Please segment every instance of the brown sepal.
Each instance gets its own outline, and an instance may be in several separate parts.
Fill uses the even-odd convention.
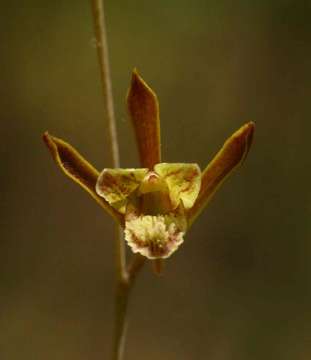
[[[88,162],[68,143],[45,132],[43,135],[43,139],[56,163],[67,176],[79,185],[91,195],[98,203],[101,206],[120,223],[123,223],[123,216],[108,204],[108,202],[96,194],[95,188],[99,172]]]
[[[205,169],[202,174],[202,178],[201,189],[197,199],[193,207],[188,211],[188,222],[190,226],[195,219],[205,207],[213,195],[227,177],[235,168],[243,163],[249,151],[253,137],[255,125],[252,121],[244,125],[231,136],[227,140],[221,149]]]
[[[136,70],[134,70],[132,76],[131,85],[127,97],[127,101],[128,111],[133,125],[141,163],[141,167],[152,169],[154,165],[161,162],[160,126],[159,115],[159,108],[157,96],[138,74]]]

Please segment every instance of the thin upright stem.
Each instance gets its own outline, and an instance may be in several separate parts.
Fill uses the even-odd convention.
[[[124,348],[127,326],[127,314],[129,298],[131,287],[130,283],[127,281],[119,281],[115,290],[116,291],[115,296],[115,323],[114,336],[113,351],[112,360],[122,360],[124,353]]]
[[[119,282],[116,289],[116,293],[115,316],[116,321],[114,342],[113,347],[113,360],[119,360],[123,359],[124,343],[126,335],[127,325],[127,314],[129,302],[130,293],[133,287],[135,281],[138,274],[142,268],[145,262],[146,258],[142,256],[137,254],[131,260],[127,268],[127,276],[124,280]]]
[[[130,293],[132,289],[138,274],[142,268],[145,262],[146,258],[140,255],[135,255],[131,260],[127,268],[126,275],[122,280],[118,282],[116,290],[115,299],[116,300],[115,307],[115,332],[113,348],[113,360],[122,360],[123,358],[124,344],[126,335],[127,325],[127,314],[129,302]]]
[[[110,146],[113,167],[120,168],[120,160],[116,124],[113,98],[111,80],[107,35],[103,0],[91,0],[94,20],[94,28],[97,52],[100,69],[102,88],[105,104],[104,109],[106,118],[108,123]],[[116,241],[117,249],[116,254],[118,275],[119,279],[123,278],[125,275],[126,264],[124,243],[118,226],[116,230]]]
[[[113,360],[123,360],[123,353],[126,328],[127,313],[129,296],[136,277],[142,267],[144,262],[144,258],[138,256],[134,257],[127,269],[126,263],[125,248],[123,238],[122,229],[117,225],[116,232],[116,258],[117,280],[115,299],[115,333],[113,349]],[[93,13],[96,45],[100,69],[105,106],[105,116],[108,122],[109,135],[112,163],[115,168],[120,167],[119,150],[116,127],[111,81],[108,51],[107,35],[105,21],[103,0],[91,0]]]
[[[144,265],[146,261],[146,257],[136,254],[131,260],[128,265],[127,270],[128,281],[130,286],[133,286],[134,283],[138,274]]]
[[[109,128],[110,146],[112,154],[111,154],[114,167],[120,167],[120,160],[115,117],[113,95],[112,90],[109,57],[107,35],[103,0],[91,0],[94,20],[94,27],[98,60],[99,61],[103,92],[105,103],[105,114],[108,121]]]

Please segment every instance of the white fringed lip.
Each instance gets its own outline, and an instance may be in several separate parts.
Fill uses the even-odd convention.
[[[125,228],[125,239],[134,253],[138,253],[150,259],[165,258],[169,257],[172,253],[176,251],[183,241],[185,232],[183,228],[182,221],[172,214],[165,215],[158,215],[154,216],[150,215],[142,215],[126,221]]]

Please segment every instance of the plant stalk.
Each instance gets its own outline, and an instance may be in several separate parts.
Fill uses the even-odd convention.
[[[120,167],[120,162],[119,149],[116,126],[111,80],[107,35],[103,0],[91,0],[94,23],[94,30],[96,42],[96,46],[100,70],[103,95],[105,104],[104,109],[105,113],[105,117],[107,120],[112,162],[113,167],[117,168]],[[116,230],[117,248],[116,257],[117,261],[118,277],[120,279],[124,277],[126,265],[125,256],[125,246],[121,235],[121,231],[118,226]]]
[[[135,279],[144,264],[145,259],[140,256],[135,256],[127,268],[126,261],[125,247],[123,237],[123,232],[119,225],[117,225],[116,232],[116,258],[117,280],[115,298],[115,331],[112,360],[122,360],[126,330],[128,302],[130,293]],[[92,6],[97,53],[99,62],[103,95],[105,104],[104,108],[105,114],[108,124],[111,155],[113,167],[120,168],[120,159],[113,99],[110,70],[109,59],[107,36],[104,7],[103,0],[91,0]]]
[[[135,255],[128,266],[126,273],[128,275],[123,280],[118,282],[118,285],[116,291],[115,317],[116,321],[115,330],[115,334],[113,348],[113,360],[122,360],[123,358],[125,337],[126,337],[127,323],[127,313],[129,301],[129,297],[137,276],[144,264],[147,259],[140,255]]]

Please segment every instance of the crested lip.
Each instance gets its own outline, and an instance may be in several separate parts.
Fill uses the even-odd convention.
[[[185,233],[178,222],[174,215],[157,215],[155,216],[147,215],[132,218],[125,223],[125,240],[131,248],[134,253],[138,253],[150,259],[167,258],[176,251],[183,241],[183,238]]]

